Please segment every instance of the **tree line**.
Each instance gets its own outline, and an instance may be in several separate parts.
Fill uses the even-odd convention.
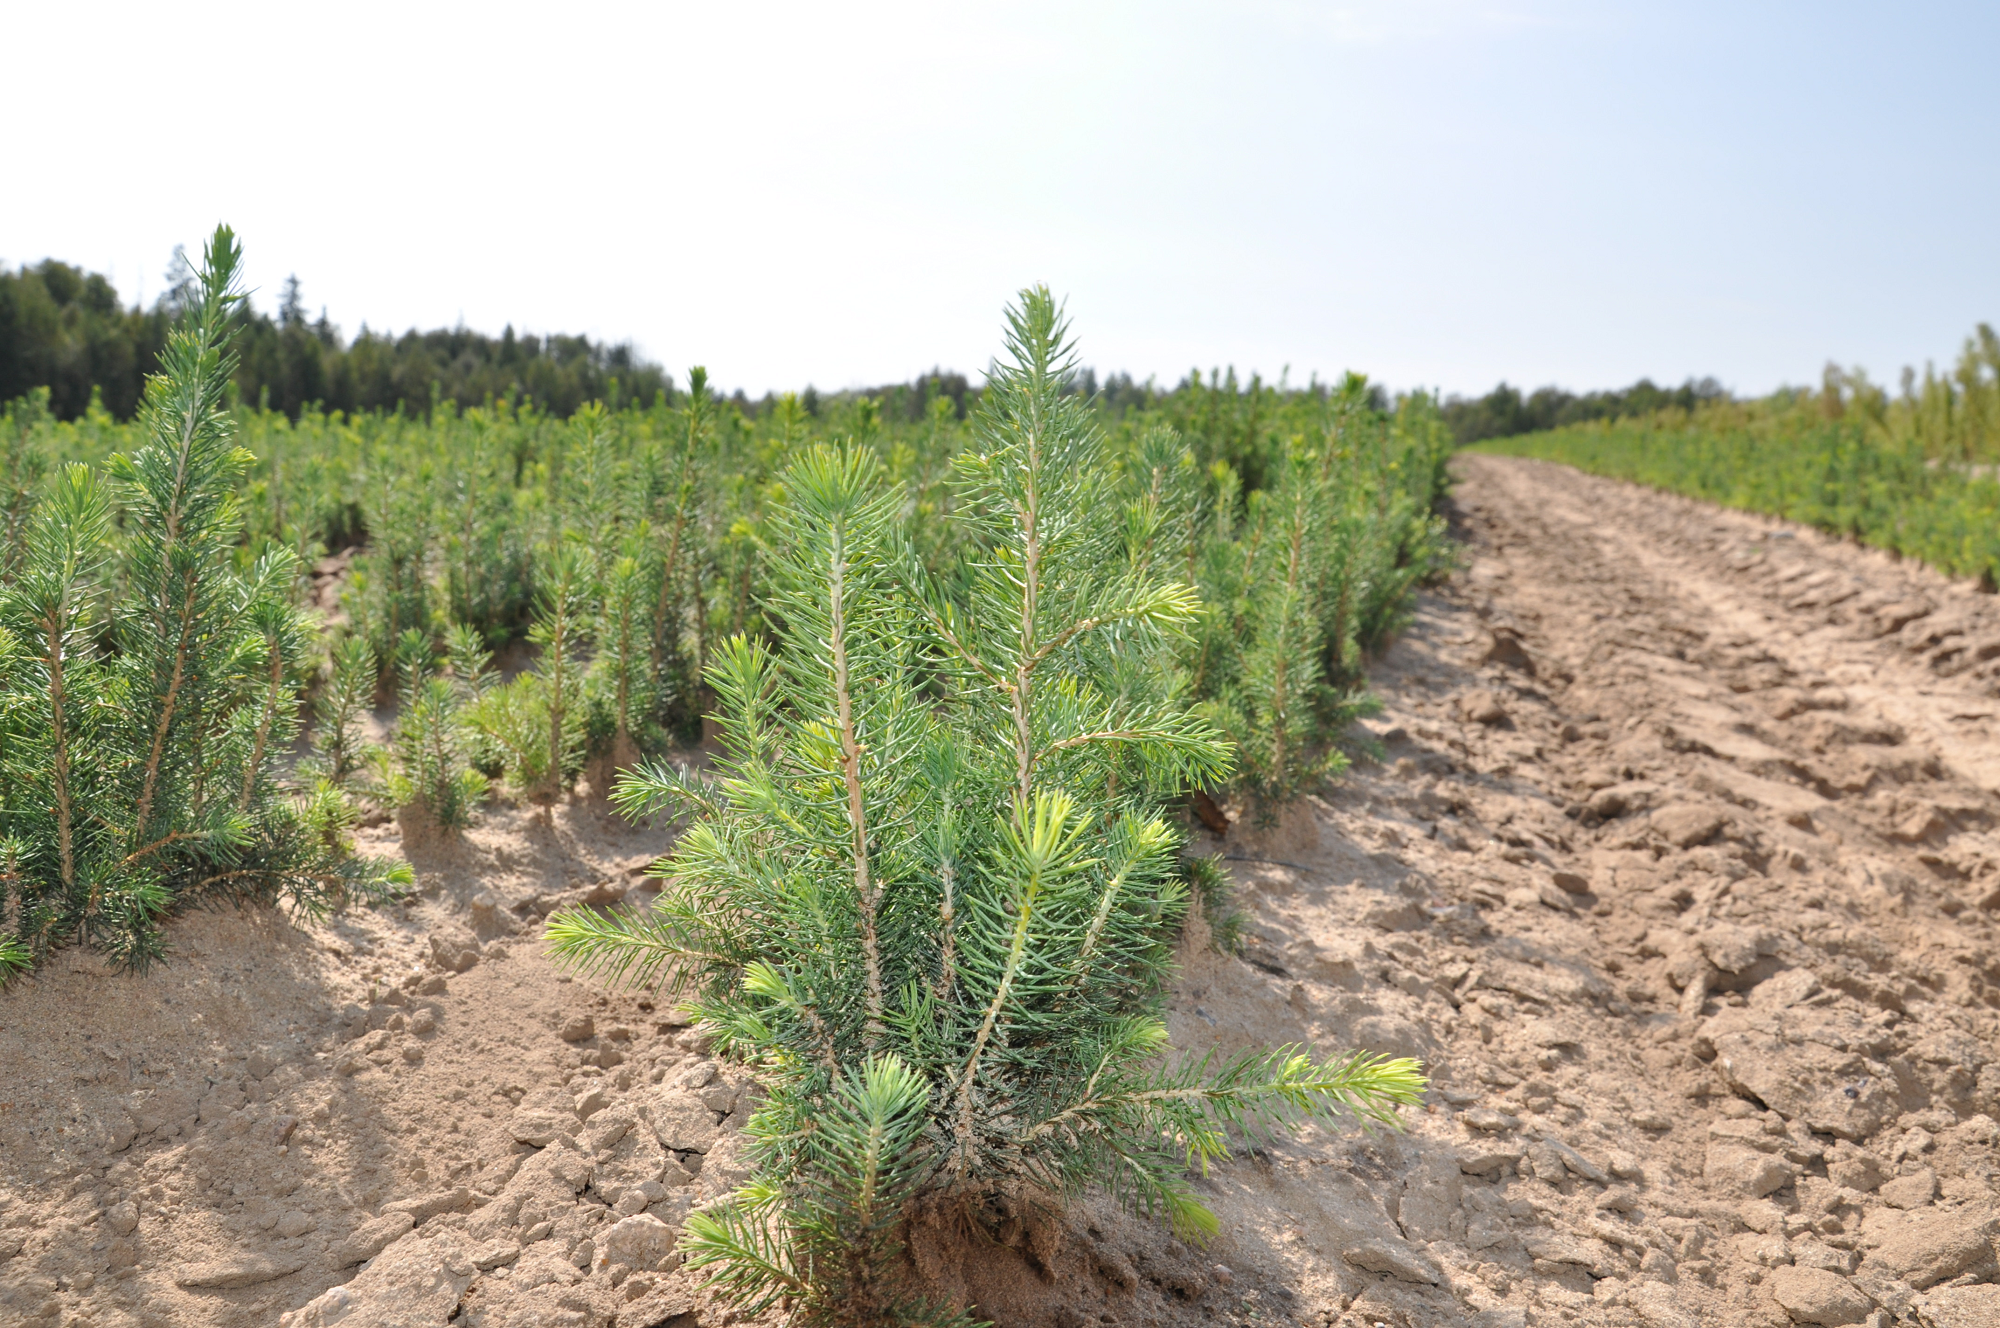
[[[232,383],[241,400],[297,418],[310,407],[353,414],[374,412],[422,414],[436,401],[532,400],[544,411],[566,417],[588,401],[646,403],[673,390],[672,378],[658,365],[642,359],[630,343],[596,342],[585,336],[518,334],[510,324],[498,337],[458,327],[390,334],[363,327],[350,341],[323,311],[312,319],[303,305],[299,280],[286,281],[275,311],[260,311],[246,298],[231,313],[239,359]],[[0,269],[0,402],[46,386],[50,413],[65,421],[83,417],[95,396],[113,417],[130,420],[143,398],[146,375],[157,372],[168,335],[191,295],[184,265],[177,259],[169,290],[149,308],[123,305],[110,279],[53,258],[14,270]]]
[[[1577,393],[1549,385],[1527,394],[1503,381],[1483,397],[1448,397],[1442,408],[1443,417],[1460,446],[1495,438],[1511,437],[1590,422],[1649,415],[1671,407],[1690,412],[1699,405],[1729,399],[1729,393],[1712,377],[1690,378],[1678,387],[1660,387],[1645,377],[1626,388]]]

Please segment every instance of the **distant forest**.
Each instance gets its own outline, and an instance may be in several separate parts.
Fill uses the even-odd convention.
[[[276,310],[262,313],[247,300],[242,307],[237,384],[243,400],[294,417],[311,405],[330,411],[422,413],[435,397],[472,405],[491,398],[531,399],[543,410],[565,417],[590,400],[647,403],[673,386],[663,368],[639,358],[629,343],[613,345],[569,335],[518,335],[510,325],[499,337],[457,328],[389,335],[364,328],[349,342],[324,314],[308,318],[296,276],[286,282]],[[181,287],[177,284],[149,309],[122,306],[113,285],[103,276],[51,259],[12,271],[0,268],[0,403],[47,386],[50,412],[64,420],[81,417],[96,391],[113,417],[130,418],[178,311]]]
[[[1549,385],[1526,395],[1504,382],[1488,393],[1476,398],[1447,397],[1441,414],[1460,446],[1488,439],[1522,435],[1585,422],[1647,415],[1673,406],[1687,411],[1702,403],[1724,399],[1728,394],[1714,378],[1690,379],[1677,388],[1663,388],[1644,378],[1627,388],[1577,394]]]
[[[386,334],[363,328],[350,342],[326,316],[308,317],[296,276],[284,283],[276,309],[266,313],[244,301],[236,383],[244,402],[297,417],[305,410],[421,415],[438,399],[468,405],[508,398],[564,418],[592,399],[616,406],[674,397],[674,379],[662,366],[639,358],[631,344],[594,342],[585,336],[517,334],[510,324],[498,337],[461,328]],[[52,258],[35,265],[0,271],[0,404],[47,386],[49,411],[63,421],[82,417],[96,392],[110,415],[130,418],[178,310],[185,270],[177,260],[168,291],[151,308],[123,307],[109,279]],[[1447,399],[1441,412],[1459,444],[1530,433],[1582,422],[1644,415],[1668,406],[1687,408],[1728,395],[1711,377],[1664,389],[1645,379],[1625,389],[1577,394],[1551,386],[1526,394],[1504,382],[1483,397]],[[960,419],[979,390],[962,374],[934,370],[911,383],[834,396],[874,396],[886,411],[918,418],[933,397],[950,397]],[[1101,380],[1087,369],[1075,386],[1115,416],[1150,402],[1160,390],[1120,373]],[[807,414],[818,415],[822,394],[809,387],[800,396]]]

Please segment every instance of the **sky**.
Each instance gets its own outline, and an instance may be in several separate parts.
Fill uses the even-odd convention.
[[[1949,363],[1977,321],[2000,320],[2000,161],[1999,6],[1411,0],[1375,3],[643,4],[336,5],[17,5],[0,23],[12,52],[0,95],[13,160],[0,183],[0,262],[57,257],[112,276],[125,299],[157,297],[175,244],[195,248],[220,219],[238,230],[261,306],[295,273],[307,306],[342,326],[584,332],[750,392],[902,381],[935,366],[978,374],[999,349],[1002,308],[1021,286],[1043,282],[1067,300],[1086,364],[1167,382],[1214,365],[1298,381],[1354,369],[1394,387],[1481,393],[1499,380],[1582,389],[1710,375],[1742,394],[1815,380],[1829,359],[1892,382],[1903,364]]]

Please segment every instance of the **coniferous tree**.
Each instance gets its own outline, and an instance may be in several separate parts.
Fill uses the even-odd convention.
[[[466,687],[462,681],[444,673],[425,633],[413,628],[405,631],[398,643],[395,659],[399,708],[391,750],[377,754],[385,797],[400,811],[406,835],[433,832],[455,834],[467,827],[488,790],[487,776],[470,766],[464,750]]]
[[[174,908],[200,897],[279,900],[310,914],[409,881],[409,868],[351,858],[336,808],[318,793],[296,794],[282,785],[274,763],[293,736],[307,632],[295,604],[295,559],[281,547],[258,556],[245,576],[235,570],[241,527],[235,493],[249,455],[236,446],[222,397],[233,366],[227,340],[241,251],[227,228],[218,228],[141,409],[143,445],[109,464],[126,527],[118,576],[110,576],[109,493],[85,466],[67,466],[30,521],[19,573],[0,598],[0,859],[0,917],[13,920],[6,951],[17,961],[74,938],[100,946],[121,964],[140,967],[164,953],[157,923]]]
[[[689,1260],[753,1314],[786,1300],[807,1324],[954,1323],[963,1317],[914,1294],[897,1256],[908,1204],[927,1195],[1069,1194],[1098,1185],[1195,1237],[1216,1227],[1186,1181],[1187,1170],[1223,1153],[1229,1129],[1267,1129],[1345,1111],[1386,1122],[1423,1087],[1415,1063],[1354,1056],[1318,1061],[1295,1047],[1219,1061],[1174,1054],[1160,1011],[1188,892],[1163,804],[1187,783],[1225,775],[1230,747],[1181,693],[1173,657],[1199,603],[1135,527],[1087,405],[1064,389],[1074,366],[1061,313],[1045,290],[1028,291],[1010,315],[1007,362],[993,376],[955,482],[949,561],[928,570],[898,531],[906,497],[865,447],[811,448],[782,475],[786,504],[771,516],[773,645],[738,636],[719,647],[709,673],[725,750],[719,783],[704,786],[660,765],[623,780],[618,799],[635,816],[675,805],[698,815],[659,872],[669,883],[648,913],[565,910],[548,930],[559,959],[618,979],[667,983],[725,1049],[757,1064],[769,1094],[749,1126],[759,1170],[732,1200],[688,1219]]]
[[[365,760],[365,745],[358,729],[377,687],[378,668],[372,648],[364,637],[352,633],[340,637],[331,648],[328,676],[314,703],[315,724],[312,736],[315,753],[322,765],[324,776],[337,786],[346,784]]]
[[[10,422],[14,426],[0,437],[0,587],[13,583],[24,560],[27,525],[48,463],[36,443],[36,434],[48,419],[48,392],[44,387],[21,398]]]
[[[530,790],[537,799],[550,806],[568,788],[581,750],[583,731],[574,714],[580,700],[583,656],[591,620],[588,604],[594,581],[591,550],[579,540],[563,539],[549,551],[542,566],[536,616],[529,639],[541,649],[536,665],[547,717],[547,764],[543,779]]]

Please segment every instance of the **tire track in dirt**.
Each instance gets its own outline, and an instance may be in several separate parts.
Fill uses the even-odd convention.
[[[2000,969],[1992,946],[2000,880],[1999,602],[1912,566],[1798,529],[1523,460],[1464,456],[1456,506],[1469,561],[1375,670],[1385,762],[1356,770],[1318,809],[1231,850],[1294,865],[1242,864],[1265,1013],[1244,1012],[1242,1039],[1272,1026],[1271,1003],[1287,984],[1295,1024],[1314,1039],[1429,1055],[1437,1099],[1405,1137],[1272,1151],[1214,1182],[1237,1237],[1286,1265],[1299,1319],[1344,1324],[2000,1324],[1996,1142],[2000,1140]],[[1187,992],[1226,976],[1227,962],[1196,963]],[[1306,1212],[1300,1187],[1323,1209],[1288,1235],[1284,1213]],[[1343,1233],[1314,1249],[1312,1225]]]

